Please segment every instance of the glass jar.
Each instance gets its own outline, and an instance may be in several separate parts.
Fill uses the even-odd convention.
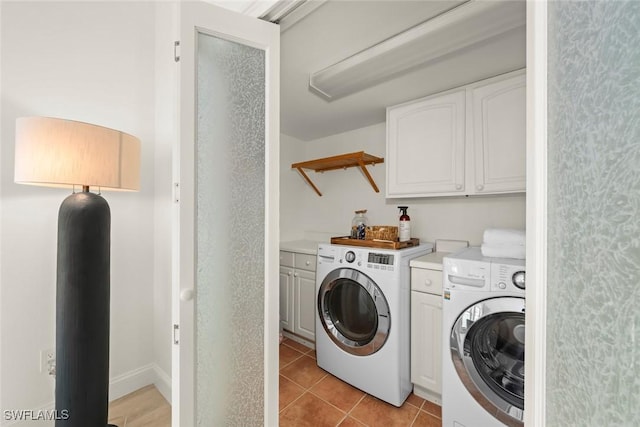
[[[355,216],[352,221],[351,232],[351,238],[356,239],[365,240],[365,229],[368,223],[368,220],[365,214],[368,211],[366,210],[359,210],[355,211]]]

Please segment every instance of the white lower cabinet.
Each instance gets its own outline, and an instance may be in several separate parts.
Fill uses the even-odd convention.
[[[291,331],[293,330],[293,317],[292,313],[293,301],[293,268],[280,265],[279,284],[280,323],[283,329]]]
[[[412,325],[416,325],[412,329],[412,357],[411,376],[412,382],[432,394],[432,399],[440,399],[441,393],[441,361],[440,342],[442,334],[441,328],[442,308],[442,301],[440,296],[416,292],[412,292]]]
[[[419,396],[438,404],[441,404],[442,378],[442,343],[442,271],[417,268],[411,268],[411,380],[414,385],[414,393]]]
[[[296,270],[294,274],[294,319],[293,332],[314,342],[315,340],[315,272],[300,270]]]
[[[310,341],[315,341],[315,280],[316,256],[307,254],[280,251],[280,321],[284,330],[291,332]]]

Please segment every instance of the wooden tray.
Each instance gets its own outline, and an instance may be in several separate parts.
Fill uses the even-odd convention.
[[[417,246],[421,243],[418,238],[412,238],[408,241],[404,242],[381,240],[367,240],[353,239],[348,236],[331,237],[331,244],[345,245],[376,248],[387,249],[400,249]]]

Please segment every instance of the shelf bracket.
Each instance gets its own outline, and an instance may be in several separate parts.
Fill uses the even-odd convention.
[[[376,193],[379,193],[379,189],[376,184],[372,177],[368,171],[364,162],[360,159],[359,158],[358,163],[362,171],[363,172]]]
[[[319,190],[314,184],[308,176],[301,167],[297,167],[296,169],[298,170],[303,177],[308,183],[315,191],[319,196],[322,196],[322,194]]]

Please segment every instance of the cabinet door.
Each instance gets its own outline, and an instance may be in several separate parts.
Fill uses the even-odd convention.
[[[413,383],[430,391],[439,396],[441,395],[441,362],[442,358],[441,351],[442,345],[441,341],[442,333],[441,329],[442,315],[442,296],[411,291],[411,379]]]
[[[293,269],[287,267],[281,266],[279,274],[279,288],[280,296],[279,294],[280,314],[280,323],[284,330],[293,331],[293,293],[294,273]]]
[[[470,89],[472,113],[474,172],[475,189],[470,189],[477,194],[526,191],[526,97],[525,74]]]
[[[387,170],[387,197],[428,196],[437,196],[443,193],[464,193],[464,176],[465,124],[465,90],[458,91],[433,97],[387,109],[387,158],[385,162]]]
[[[316,292],[315,273],[302,270],[295,270],[294,275],[294,332],[298,335],[315,342],[315,323],[316,301]]]

